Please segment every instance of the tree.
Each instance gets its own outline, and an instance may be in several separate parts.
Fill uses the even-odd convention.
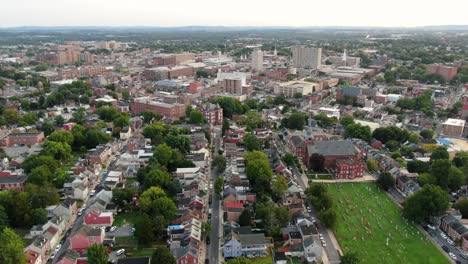
[[[147,111],[142,112],[143,120],[144,123],[147,124],[151,123],[154,119],[154,121],[159,121],[161,118],[160,114],[156,112],[151,110],[147,110]]]
[[[355,124],[354,118],[351,116],[345,116],[343,117],[342,117],[340,121],[341,125],[343,125],[345,127],[349,126],[347,125]]]
[[[82,107],[79,107],[72,115],[72,121],[76,122],[77,124],[84,125],[86,121],[86,109]]]
[[[48,140],[49,141],[53,141],[63,143],[65,143],[71,146],[73,143],[73,135],[70,131],[62,130],[58,130],[60,131],[55,131],[49,135]]]
[[[190,153],[191,145],[191,141],[189,137],[184,135],[171,135],[173,134],[166,136],[165,140],[164,141],[167,145],[174,149],[178,149],[181,153],[186,154]]]
[[[419,144],[420,140],[420,136],[419,135],[415,133],[411,133],[409,136],[408,140],[410,143]]]
[[[63,126],[65,121],[63,117],[60,115],[58,116],[56,116],[54,120],[55,125],[59,127],[62,127]]]
[[[423,137],[425,139],[432,139],[434,135],[434,134],[433,130],[422,130],[420,133],[421,137]]]
[[[255,160],[248,160],[246,168],[246,174],[250,181],[254,189],[255,190],[261,193],[265,192],[269,192],[271,179],[272,175],[272,170],[269,163],[268,159],[257,159]]]
[[[202,237],[205,238],[211,231],[211,224],[206,222],[202,222],[201,230],[202,232]]]
[[[324,164],[325,160],[324,156],[317,153],[314,153],[310,156],[309,161],[310,168],[316,172],[319,172],[324,170]]]
[[[3,112],[3,116],[8,123],[9,124],[15,124],[20,118],[19,114],[16,110],[12,109],[5,109]]]
[[[388,191],[388,189],[394,186],[395,185],[395,181],[391,174],[387,172],[385,172],[381,174],[377,181],[378,184],[383,190]]]
[[[222,189],[223,191],[224,179],[221,177],[217,177],[215,183],[214,187],[215,193],[218,196],[222,195],[221,194]]]
[[[156,237],[155,234],[154,229],[154,225],[151,219],[148,214],[144,213],[142,213],[140,217],[138,219],[135,224],[135,235],[137,238],[138,242],[144,244],[148,244],[154,241]]]
[[[212,168],[216,168],[218,173],[223,172],[225,171],[226,165],[226,158],[224,156],[220,155],[216,155],[211,164]]]
[[[421,173],[417,179],[417,182],[421,187],[426,185],[431,184],[435,185],[436,183],[436,178],[432,175],[428,173]]]
[[[64,143],[56,142],[52,141],[48,141],[44,146],[44,147],[41,153],[54,157],[55,159],[63,162],[64,161],[68,160],[71,156],[71,148],[68,144]]]
[[[96,111],[99,116],[99,118],[107,122],[110,122],[114,120],[119,114],[118,109],[112,106],[105,106],[98,108],[97,111]]]
[[[112,200],[117,206],[121,207],[131,202],[133,198],[137,193],[138,190],[134,188],[115,188],[112,192]]]
[[[45,136],[49,136],[50,134],[54,132],[55,128],[54,126],[51,122],[47,121],[46,121],[44,122],[43,122],[41,126],[41,130],[43,131]]]
[[[363,126],[359,124],[348,124],[346,127],[346,136],[350,138],[358,138],[368,142],[371,140],[372,134],[369,126]]]
[[[390,151],[396,151],[398,149],[399,145],[400,145],[398,141],[392,140],[388,141],[387,141],[385,145]]]
[[[151,264],[158,264],[163,263],[172,264],[176,264],[176,260],[172,254],[167,247],[163,246],[156,246],[151,258]]]
[[[468,151],[460,151],[456,153],[454,158],[452,161],[455,166],[459,168],[466,167],[468,167]]]
[[[408,158],[412,158],[414,157],[413,150],[409,147],[405,146],[401,146],[400,151],[401,155]]]
[[[282,125],[287,128],[292,129],[299,130],[303,130],[305,123],[305,115],[299,112],[293,112],[288,118],[284,118],[282,121]]]
[[[460,200],[456,203],[455,202],[454,208],[460,210],[463,219],[467,219],[468,217],[468,199],[465,198]]]
[[[367,168],[369,171],[374,172],[378,170],[378,166],[377,162],[373,159],[369,159],[371,158],[367,159]]]
[[[26,260],[25,255],[23,251],[24,249],[24,245],[23,241],[20,236],[17,235],[13,230],[9,228],[5,228],[0,233],[0,262],[4,264],[25,264]]]
[[[260,113],[256,111],[249,111],[245,113],[245,115],[246,117],[244,121],[245,122],[246,130],[248,131],[252,131],[263,126],[264,122]]]
[[[273,192],[277,197],[281,197],[285,192],[288,188],[288,183],[286,179],[283,175],[276,175],[276,177],[274,177],[271,183],[271,188]]]
[[[435,161],[436,160],[448,160],[449,158],[449,154],[446,148],[441,146],[440,145],[437,149],[432,152],[431,157],[431,162]]]
[[[51,179],[52,174],[48,167],[44,165],[42,165],[33,169],[28,175],[28,182],[38,185],[42,185],[50,181]]]
[[[106,264],[108,263],[108,259],[109,257],[106,248],[101,244],[93,244],[86,250],[87,254],[88,263],[91,264]]]
[[[34,224],[39,225],[45,224],[47,221],[47,211],[43,208],[38,208],[34,209],[33,217],[34,219]]]
[[[255,136],[251,134],[247,134],[244,138],[244,145],[247,150],[248,151],[261,150],[262,146],[261,141]]]
[[[333,229],[335,227],[337,220],[337,216],[335,211],[331,208],[328,208],[330,209],[320,211],[318,214],[318,217],[326,227]]]
[[[349,252],[342,255],[340,259],[341,260],[341,264],[357,264],[359,263],[359,259],[357,253],[355,252]]]
[[[60,165],[58,161],[52,157],[51,156],[41,155],[29,155],[24,161],[22,165],[22,167],[25,171],[27,173],[31,172],[34,168],[36,168],[40,166],[46,166],[49,170],[52,173],[56,171]]]
[[[436,180],[436,184],[442,188],[442,189],[447,190],[448,188],[449,175],[448,174],[449,170],[451,167],[451,162],[447,159],[441,159],[439,160],[435,160],[432,164],[430,168],[430,172],[432,176],[434,176]]]
[[[9,221],[7,213],[5,208],[0,203],[0,232],[5,228],[9,226]]]
[[[204,120],[203,114],[202,112],[196,109],[194,110],[192,110],[189,115],[189,123],[192,124],[201,124],[205,123],[205,118]]]
[[[172,176],[168,173],[159,169],[153,169],[145,175],[142,183],[143,187],[143,190],[147,190],[151,187],[156,186],[163,188],[162,189],[167,191],[172,185]]]
[[[296,158],[292,153],[288,152],[284,155],[283,160],[286,164],[288,166],[293,166],[295,164]]]
[[[448,173],[448,188],[452,191],[458,191],[465,180],[465,177],[462,171],[456,167],[455,166],[451,166]]]
[[[410,220],[421,223],[427,221],[430,217],[442,215],[449,207],[449,200],[450,198],[446,192],[438,186],[432,185],[425,185],[418,191],[414,194],[407,198],[404,203],[403,216]]]
[[[228,119],[226,118],[223,119],[222,128],[222,136],[224,136],[227,130],[228,131],[230,128],[230,124]]]
[[[428,163],[418,160],[413,160],[415,161],[411,161],[407,162],[407,168],[409,172],[414,173],[421,173],[428,172],[430,167]]]
[[[239,225],[242,226],[250,226],[251,224],[252,216],[252,212],[248,209],[244,209],[239,217]]]

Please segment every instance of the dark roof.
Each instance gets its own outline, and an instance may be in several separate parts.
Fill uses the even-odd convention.
[[[301,233],[305,236],[318,234],[318,232],[315,226],[315,225],[311,224],[313,225],[306,225],[302,226],[302,225],[299,227],[301,231]]]
[[[336,141],[318,141],[313,145],[308,146],[308,151],[309,155],[315,153],[326,156],[329,155],[353,155],[357,153],[358,152],[356,148],[352,142],[351,141],[343,140],[340,140]]]
[[[277,261],[287,260],[287,258],[284,252],[275,252],[274,255],[274,260]]]
[[[24,183],[26,181],[27,177],[25,176],[18,176],[13,175],[9,176],[4,176],[0,177],[0,184],[18,183]]]
[[[76,201],[75,200],[71,198],[69,198],[65,199],[62,203],[63,206],[65,207],[69,207],[73,205]]]
[[[302,137],[297,135],[293,135],[291,138],[291,140],[292,144],[296,147],[298,147],[302,145],[303,145],[304,141]]]
[[[248,245],[263,244],[267,244],[268,242],[265,237],[263,233],[258,233],[256,234],[239,234],[239,238],[242,245],[244,246]]]
[[[302,239],[302,237],[301,233],[296,231],[291,231],[293,232],[289,232],[289,235],[291,239]]]
[[[463,225],[458,221],[454,221],[449,224],[450,227],[454,230],[460,235],[464,235],[464,234],[468,233],[468,228]]]
[[[117,264],[149,264],[150,262],[150,257],[129,257],[131,258],[126,258],[118,259]]]

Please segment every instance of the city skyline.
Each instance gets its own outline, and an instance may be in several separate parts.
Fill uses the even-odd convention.
[[[468,7],[468,3],[460,0],[446,0],[443,5],[429,5],[421,0],[413,1],[395,0],[389,5],[381,6],[370,0],[314,2],[302,0],[295,1],[293,5],[286,6],[283,2],[274,4],[241,0],[229,5],[223,5],[214,0],[192,1],[181,0],[175,5],[164,3],[157,3],[147,0],[138,0],[130,2],[121,0],[111,1],[107,0],[97,1],[85,0],[77,2],[52,0],[36,1],[26,0],[4,2],[0,27],[43,26],[151,26],[169,27],[192,26],[224,26],[231,27],[235,26],[272,27],[278,26],[293,27],[313,27],[330,26],[363,27],[367,26],[378,27],[412,27],[446,25],[468,25],[468,17],[463,13]]]

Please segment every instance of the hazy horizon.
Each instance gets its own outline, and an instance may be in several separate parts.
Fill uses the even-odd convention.
[[[8,1],[2,5],[2,19],[0,23],[0,28],[17,27],[168,27],[206,26],[215,27],[370,27],[411,27],[461,25],[468,25],[468,16],[464,13],[468,8],[468,1],[460,0],[448,0],[433,6],[428,1],[416,0],[412,1],[404,0],[396,0],[383,4],[368,0],[343,1],[335,0],[317,3],[313,1],[297,0],[288,5],[288,2],[254,1],[240,0],[227,3],[213,0],[190,1],[182,0],[172,3],[143,0],[126,1],[122,0],[102,0],[98,1],[88,0],[73,1],[69,0],[19,0]]]

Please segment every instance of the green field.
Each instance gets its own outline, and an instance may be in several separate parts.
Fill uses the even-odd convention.
[[[333,198],[335,208],[338,218],[335,233],[343,252],[357,252],[361,263],[377,263],[382,264],[387,263],[406,264],[419,263],[430,264],[449,263],[448,259],[412,224],[407,222],[401,215],[400,209],[384,192],[377,188],[375,184],[365,183],[342,183],[338,184],[327,184],[329,192]],[[390,241],[387,247],[387,237]]]

